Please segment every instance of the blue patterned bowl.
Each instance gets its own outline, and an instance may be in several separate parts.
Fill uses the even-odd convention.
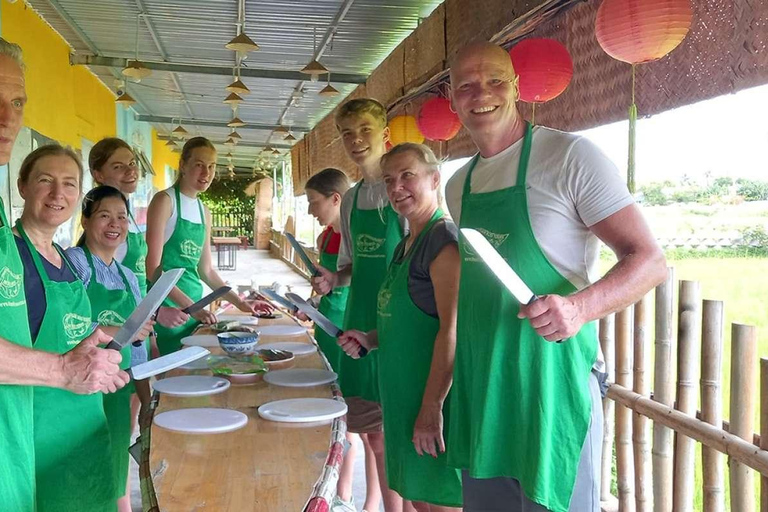
[[[225,332],[217,335],[220,347],[228,354],[233,356],[242,355],[253,354],[259,339],[259,333],[231,332]]]

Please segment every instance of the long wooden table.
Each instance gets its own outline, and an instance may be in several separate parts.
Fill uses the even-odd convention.
[[[266,421],[258,416],[257,407],[273,400],[302,397],[318,397],[342,399],[335,384],[306,388],[291,388],[272,386],[262,381],[252,385],[232,386],[226,392],[206,397],[183,398],[154,394],[152,410],[142,416],[142,459],[140,467],[144,511],[172,512],[213,511],[217,512],[278,511],[292,512],[326,510],[334,494],[343,452],[343,442],[346,429],[345,416],[330,423],[296,425]],[[154,426],[151,422],[153,415],[165,411],[190,407],[218,407],[236,409],[248,415],[249,421],[246,427],[228,434],[196,435],[173,432]],[[321,352],[295,358],[295,368],[330,368]],[[309,332],[305,337],[284,337],[262,336],[260,343],[275,341],[300,341],[315,343]],[[271,320],[260,319],[259,325],[296,323],[295,319],[284,314],[282,318]],[[194,374],[211,374],[204,370],[196,372],[176,370],[171,375]],[[210,330],[200,329],[198,334],[207,334]],[[217,347],[212,353],[222,353]]]

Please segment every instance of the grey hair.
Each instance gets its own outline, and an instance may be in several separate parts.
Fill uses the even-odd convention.
[[[25,65],[24,65],[22,48],[18,44],[9,42],[0,36],[0,55],[4,55],[9,57],[15,61],[20,67],[25,72]]]
[[[431,148],[423,144],[419,144],[410,142],[405,142],[397,145],[380,158],[380,166],[382,169],[386,166],[390,159],[397,155],[408,152],[415,154],[419,163],[426,165],[429,169],[430,173],[438,172],[441,162],[435,155]]]

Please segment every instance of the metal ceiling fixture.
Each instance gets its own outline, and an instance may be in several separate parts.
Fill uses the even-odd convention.
[[[187,137],[191,134],[182,126],[181,121],[181,119],[179,119],[179,123],[177,127],[172,131],[172,135],[178,138],[178,139],[182,139]]]
[[[327,85],[317,94],[320,96],[327,97],[331,97],[336,96],[340,94],[338,90],[333,87],[330,82],[330,71],[327,75]]]
[[[328,73],[328,69],[316,60],[317,45],[316,42],[316,26],[313,29],[313,50],[312,59],[301,71],[302,73],[309,74],[311,81],[317,81],[320,75]]]
[[[297,140],[297,139],[292,133],[288,133],[288,135],[282,139],[289,142],[293,142]]]
[[[243,101],[244,101],[242,97],[235,93],[230,93],[223,101],[224,103],[232,105],[238,105]]]
[[[240,80],[239,75],[239,69],[238,74],[235,81],[226,87],[226,89],[228,92],[240,95],[246,95],[251,93],[250,89]]]
[[[244,54],[251,51],[255,51],[259,50],[259,46],[249,37],[245,33],[245,0],[238,0],[237,35],[225,45],[225,48]]]
[[[233,130],[232,131],[229,135],[229,139],[230,138],[237,141],[242,139],[242,137],[237,131]]]
[[[141,14],[137,15],[136,36],[136,48],[135,59],[128,61],[127,66],[122,71],[123,75],[138,81],[151,75],[151,70],[145,67],[139,59],[139,33],[141,18]]]

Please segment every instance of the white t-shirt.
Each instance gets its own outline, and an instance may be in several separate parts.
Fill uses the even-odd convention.
[[[526,181],[528,208],[534,235],[545,255],[558,271],[579,290],[599,279],[599,241],[589,228],[634,202],[617,168],[597,147],[586,138],[544,127],[534,127],[532,146]],[[517,178],[518,166],[523,139],[491,158],[479,158],[472,174],[471,193],[486,193],[514,186]],[[460,225],[462,192],[471,161],[459,170],[448,182],[446,188],[446,202],[450,213],[456,223]]]
[[[201,209],[198,205],[200,200],[196,198],[191,198],[180,192],[179,196],[181,200],[181,215],[183,219],[196,224],[204,224],[204,218],[201,218]],[[178,213],[177,214],[176,195],[172,187],[161,192],[169,196],[171,200],[171,215],[166,224],[164,232],[164,243],[170,239],[175,229]]]

